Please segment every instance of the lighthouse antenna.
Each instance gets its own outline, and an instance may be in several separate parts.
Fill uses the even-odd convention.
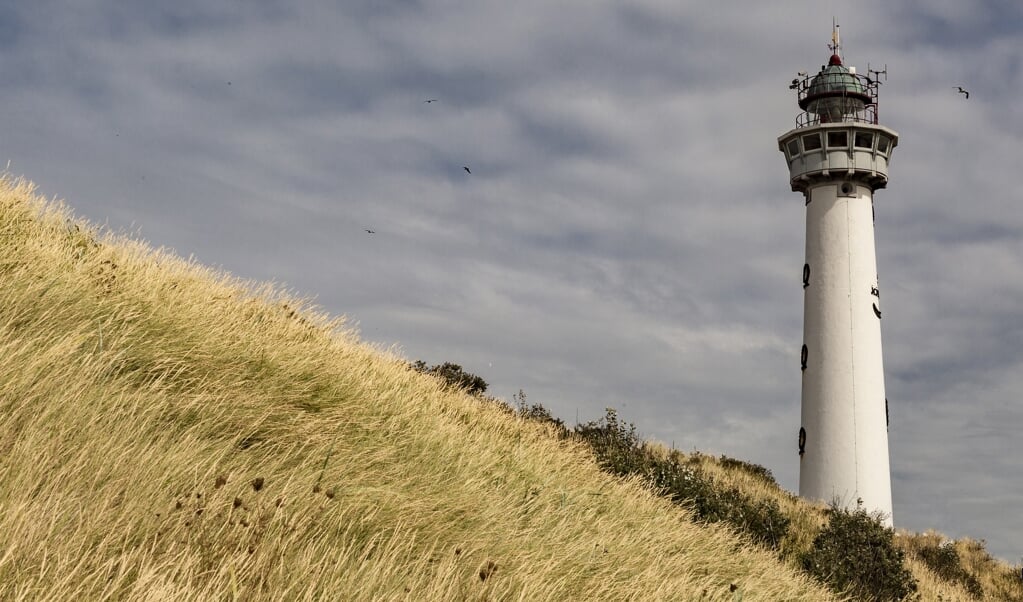
[[[840,38],[840,25],[837,24],[835,19],[833,16],[832,41],[828,46],[834,55],[841,57],[840,47],[841,49]]]
[[[885,64],[882,70],[872,69],[868,62],[868,73],[874,75],[874,81],[879,84],[881,83],[881,77],[883,74],[885,82],[887,79],[887,65]]]

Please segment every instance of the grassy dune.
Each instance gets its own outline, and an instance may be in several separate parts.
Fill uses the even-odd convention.
[[[246,283],[128,239],[100,233],[58,205],[39,198],[29,183],[0,179],[0,600],[762,600],[831,601],[838,598],[798,570],[799,560],[827,521],[823,507],[801,501],[760,476],[704,454],[687,458],[721,485],[777,502],[791,525],[777,552],[758,548],[720,525],[696,525],[688,512],[654,495],[640,481],[616,479],[599,470],[589,447],[576,438],[558,439],[547,426],[442,386],[440,381],[410,369],[403,360],[361,343],[347,327],[277,289]],[[896,540],[919,584],[919,599],[948,601],[987,600],[1023,600],[1017,568],[991,558],[977,541],[944,542],[940,533],[902,533]],[[959,574],[935,572],[950,566],[976,577],[971,585]]]
[[[617,480],[599,471],[581,443],[550,438],[545,428],[443,387],[436,380],[409,370],[403,361],[361,343],[345,326],[268,287],[257,287],[123,238],[102,236],[57,205],[39,199],[30,184],[5,178],[0,189],[0,600],[146,599],[201,600],[830,600],[831,593],[723,528],[696,526],[685,512],[653,495],[636,482]]]
[[[1023,601],[1023,580],[1020,575],[1021,567],[1012,566],[989,555],[981,542],[967,538],[953,541],[936,532],[916,533],[898,529],[894,542],[905,553],[906,565],[912,572],[918,587],[918,599],[926,601],[957,602],[973,602],[980,600],[1004,602]],[[769,499],[777,502],[785,516],[791,521],[790,528],[779,549],[781,559],[790,566],[798,566],[799,555],[811,547],[813,540],[827,520],[825,505],[812,503],[795,496],[773,483],[747,471],[726,466],[718,458],[702,454],[689,455],[690,462],[713,476],[716,481],[724,486],[735,487],[756,499]],[[972,593],[966,585],[947,574],[939,575],[921,558],[926,552],[949,547],[955,551],[951,558],[959,557],[955,563],[976,579],[976,588]],[[669,451],[662,447],[659,452],[666,455]]]

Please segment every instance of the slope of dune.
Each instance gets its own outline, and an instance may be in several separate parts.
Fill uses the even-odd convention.
[[[0,600],[122,599],[232,600],[830,600],[831,594],[778,559],[721,528],[695,525],[686,512],[653,495],[637,482],[615,479],[599,471],[583,445],[550,437],[544,428],[445,387],[389,354],[361,343],[353,332],[281,291],[244,282],[121,237],[101,234],[57,204],[39,199],[30,183],[6,178],[0,189]]]

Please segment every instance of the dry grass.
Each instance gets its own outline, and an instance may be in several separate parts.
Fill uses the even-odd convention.
[[[949,602],[973,602],[977,600],[960,583],[951,583],[935,574],[920,558],[920,551],[926,546],[953,545],[958,553],[964,569],[977,578],[983,590],[982,600],[1002,602],[1016,601],[1023,602],[1023,580],[1020,576],[1020,568],[991,557],[980,542],[966,538],[953,541],[934,531],[920,534],[899,530],[895,539],[896,545],[906,553],[906,565],[917,579],[919,600]],[[716,457],[699,453],[686,455],[687,459],[725,485],[735,487],[757,499],[772,499],[778,502],[783,513],[791,520],[789,532],[782,543],[780,553],[783,559],[792,566],[797,566],[799,554],[810,548],[814,539],[826,522],[826,505],[812,503],[799,498],[758,476],[743,470],[727,467]],[[668,453],[662,445],[660,453]]]
[[[56,205],[38,200],[29,184],[7,179],[0,189],[0,600],[135,599],[230,600],[827,600],[833,597],[767,552],[747,545],[724,529],[697,527],[686,514],[633,483],[602,474],[579,444],[550,438],[545,430],[472,398],[444,390],[437,381],[408,369],[403,361],[361,344],[350,330],[283,293],[245,283],[124,239],[100,236]]]
[[[919,534],[902,532],[898,540],[899,545],[907,552],[908,563],[921,584],[921,590],[925,585],[932,596],[926,599],[941,600],[945,602],[972,601],[977,600],[961,587],[954,587],[934,573],[920,557],[922,549],[943,546],[952,546],[958,555],[962,567],[977,579],[984,592],[983,599],[1007,602],[1023,602],[1023,580],[1020,576],[1020,568],[1010,566],[990,556],[981,542],[967,538],[952,541],[939,533],[932,531]]]
[[[599,472],[580,444],[550,437],[544,428],[442,387],[387,353],[363,345],[344,324],[271,287],[251,285],[121,237],[102,236],[55,204],[41,201],[26,182],[4,179],[0,188],[0,600],[132,599],[231,600],[828,600],[830,595],[794,568],[825,522],[824,507],[808,504],[763,479],[702,454],[689,457],[706,472],[754,497],[774,499],[792,522],[778,559],[717,527],[702,527],[634,482],[615,480]],[[991,558],[977,541],[953,542],[965,568],[979,579],[986,600],[1023,600],[1017,568]],[[921,600],[973,600],[965,590],[936,576],[919,557],[919,550],[943,539],[939,534],[902,534],[896,539],[919,583]]]

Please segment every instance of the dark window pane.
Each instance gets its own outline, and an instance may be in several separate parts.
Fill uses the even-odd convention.
[[[827,133],[827,143],[829,148],[848,148],[848,131],[833,131]]]
[[[854,140],[854,145],[858,148],[871,149],[873,146],[873,134],[868,132],[856,132]]]
[[[819,134],[811,134],[809,135],[805,135],[802,137],[803,147],[804,151],[816,150],[821,148],[821,140]]]
[[[888,151],[889,143],[889,138],[885,136],[879,136],[878,141],[877,148],[878,152],[885,153]]]
[[[788,142],[787,146],[790,157],[798,156],[799,152],[799,148],[798,141],[799,140],[793,139]]]

